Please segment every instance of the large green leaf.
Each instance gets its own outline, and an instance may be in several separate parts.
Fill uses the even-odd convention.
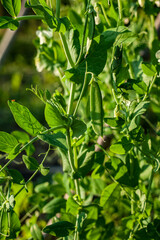
[[[15,137],[8,133],[1,131],[0,132],[0,151],[7,153],[9,153],[15,148],[18,143],[17,139]]]
[[[10,214],[10,237],[8,238],[13,239],[15,239],[17,237],[17,233],[20,231],[21,225],[20,221],[16,213],[12,210]]]
[[[44,18],[49,27],[53,29],[56,29],[58,25],[58,22],[56,18],[53,14],[52,10],[48,7],[47,3],[43,0],[27,0],[26,4],[25,2],[25,7],[30,8],[32,8],[37,15],[42,15]]]
[[[80,49],[79,34],[80,33],[76,30],[72,29],[71,30],[66,32],[65,35],[66,39],[70,54],[71,54],[72,59],[75,64],[76,62],[76,61],[79,55]]]
[[[58,197],[56,198],[55,198],[49,202],[43,207],[42,211],[43,213],[52,214],[53,217],[55,214],[60,212],[60,210],[65,208],[66,206],[66,200],[64,198]]]
[[[23,157],[22,155],[23,161],[28,169],[31,170],[35,171],[36,170],[38,169],[39,165],[39,164],[36,159],[32,157],[28,157],[27,155],[23,155]]]
[[[5,16],[1,16],[3,17],[0,17],[0,29],[4,29],[9,28],[11,30],[16,30],[19,26],[19,22],[16,20],[10,17]]]
[[[44,130],[44,128],[31,113],[28,108],[18,103],[12,101],[8,101],[8,104],[16,122],[19,126],[31,135],[35,136],[36,135],[43,130]]]
[[[31,234],[34,240],[44,240],[44,238],[42,234],[41,230],[38,226],[37,224],[33,224],[31,227]]]
[[[118,142],[112,145],[111,144],[110,151],[117,154],[124,154],[126,153],[132,148],[133,144],[125,137],[124,136],[121,140],[121,141]]]
[[[61,143],[62,142],[57,139],[60,137],[60,136],[56,134],[50,135],[52,134],[40,134],[39,133],[38,138],[47,143],[53,146],[58,147],[62,149],[67,150],[66,146]]]
[[[8,213],[2,209],[0,212],[0,219],[1,219],[0,223],[1,223],[0,227],[0,231],[3,235],[0,235],[0,240],[6,240],[6,236],[5,235],[8,235],[9,228],[8,223]]]
[[[104,120],[109,126],[114,127],[121,127],[124,123],[125,122],[122,118],[118,117],[114,118],[104,118]]]
[[[67,221],[60,221],[62,222],[57,222],[51,225],[46,226],[43,230],[43,232],[50,234],[57,237],[63,237],[68,236],[70,232],[74,230],[75,228],[73,224]]]
[[[103,190],[103,191],[101,195],[100,201],[100,205],[103,206],[110,200],[112,200],[112,196],[114,192],[118,186],[118,185],[117,183],[113,183],[109,185]]]
[[[145,113],[148,107],[150,102],[148,101],[143,101],[145,102],[141,102],[136,106],[132,115],[132,117],[129,127],[129,131],[131,131],[137,127],[138,125],[137,121],[136,121],[138,116],[139,116]]]
[[[44,240],[44,238],[42,234],[41,230],[36,223],[32,225],[31,228],[31,234],[34,240]]]
[[[117,28],[113,28],[109,29],[101,34],[101,35],[95,38],[94,39],[91,46],[89,53],[86,58],[82,61],[74,68],[66,70],[65,74],[66,78],[67,78],[74,82],[78,83],[82,83],[84,78],[84,76],[86,69],[86,61],[87,63],[87,72],[91,72],[97,76],[98,75],[102,72],[104,67],[106,63],[107,55],[107,49],[108,49],[113,46],[114,42],[115,42],[118,35],[120,35],[122,40],[123,40],[127,41],[128,37],[126,34],[131,33],[126,27],[121,27]],[[123,41],[116,41],[120,43]]]
[[[16,17],[19,13],[21,8],[21,0],[1,0],[1,2],[4,7],[12,17]]]
[[[82,121],[80,120],[75,119],[73,122],[72,126],[71,124],[71,128],[73,132],[73,133],[72,137],[75,138],[79,138],[80,137],[86,132],[87,128],[86,124]]]
[[[142,63],[141,66],[144,74],[148,76],[154,76],[156,73],[157,72],[155,66],[151,64],[147,63]]]
[[[94,161],[95,151],[90,151],[88,152],[87,152],[84,159],[83,158],[83,154],[79,159],[79,163],[81,163],[79,167],[78,172],[81,176],[85,177],[88,172],[90,172],[94,163]]]
[[[71,197],[70,196],[67,200],[66,208],[66,212],[70,213],[74,216],[76,216],[78,214],[79,208],[80,207],[78,203]]]
[[[51,104],[47,103],[45,109],[45,118],[47,122],[50,127],[56,127],[62,125],[66,125],[67,122],[65,117],[63,116],[62,115],[57,107],[54,103]]]
[[[12,177],[12,182],[18,184],[22,184],[22,186],[25,182],[24,179],[22,175],[18,170],[14,169],[9,169],[8,171],[10,176]]]

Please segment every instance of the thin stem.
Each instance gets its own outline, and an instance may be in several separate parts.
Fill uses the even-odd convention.
[[[72,113],[72,111],[74,99],[74,94],[76,89],[76,85],[73,83],[71,83],[71,88],[69,100],[68,105],[68,111],[67,112],[70,116]]]
[[[62,129],[60,128],[65,128],[67,127],[63,125],[59,125],[61,126],[51,128],[39,133],[40,134],[45,134],[55,130]],[[38,140],[38,136],[35,137],[21,148],[19,151],[19,154],[27,147],[37,140]],[[1,173],[14,159],[12,159],[8,161],[0,170]]]
[[[67,60],[71,66],[73,69],[74,67],[75,66],[71,56],[65,36],[64,37],[63,33],[60,32],[59,34],[64,50]],[[76,87],[75,83],[71,83],[71,89],[69,102],[68,109],[68,114],[71,114],[71,111],[74,99],[74,95]]]
[[[131,78],[134,79],[135,77],[135,76],[134,72],[133,67],[130,61],[129,61],[127,53],[125,49],[123,49],[124,58],[126,62],[129,66],[129,73]]]
[[[59,18],[60,16],[60,10],[61,0],[56,0],[56,17]]]
[[[156,73],[152,80],[152,81],[149,87],[147,92],[144,97],[142,101],[145,101],[147,98],[152,89],[154,83],[157,77],[157,73]]]
[[[110,28],[111,26],[111,25],[110,21],[107,16],[103,5],[100,1],[99,5],[100,4],[102,11],[102,12],[107,23]]]
[[[22,217],[20,221],[21,223],[26,220],[26,218],[32,214],[38,207],[39,205],[38,204],[34,206],[33,207],[33,208],[29,210],[31,211],[29,211]]]
[[[74,162],[72,149],[71,144],[70,134],[70,130],[68,127],[67,132],[67,136],[66,136],[68,148],[68,152],[69,162],[72,172],[75,172]]]
[[[122,12],[122,4],[121,0],[118,0],[118,8],[119,14],[119,18],[121,21],[123,17]]]
[[[67,60],[73,69],[74,67],[74,63],[71,56],[70,51],[68,47],[68,45],[65,37],[63,33],[60,32],[59,34],[63,47]]]
[[[23,187],[16,193],[14,197],[16,198],[17,196],[25,187],[34,177],[38,172],[40,169],[38,168],[27,181]],[[45,154],[45,155],[40,165],[44,165],[43,164],[47,157],[49,153],[50,149],[50,144],[49,147],[46,153]]]
[[[31,19],[36,20],[40,20],[44,19],[44,16],[40,15],[25,15],[27,16],[22,16],[14,18],[18,21],[27,20],[33,20]]]

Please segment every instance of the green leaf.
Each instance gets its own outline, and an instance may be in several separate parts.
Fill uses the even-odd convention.
[[[30,141],[29,135],[25,132],[19,131],[15,130],[17,131],[14,131],[11,133],[19,142],[23,144]]]
[[[39,164],[36,159],[32,157],[28,157],[27,155],[23,155],[22,157],[23,161],[25,164],[27,168],[27,169],[32,170],[34,171],[38,169],[39,165]]]
[[[130,77],[129,75],[128,66],[124,67],[120,67],[119,71],[116,75],[116,82],[117,86],[118,86],[125,81]]]
[[[14,169],[10,169],[8,170],[9,174],[12,178],[13,183],[19,184],[23,184],[22,185],[25,183],[24,179],[22,175],[18,170]]]
[[[114,118],[104,118],[105,124],[106,122],[109,126],[114,127],[121,127],[124,123],[125,122],[122,118],[118,117]]]
[[[62,222],[57,222],[51,225],[46,226],[43,230],[43,232],[50,234],[57,237],[64,237],[69,235],[69,233],[75,229],[75,226],[71,223],[67,221],[60,221]]]
[[[3,235],[4,234],[4,236],[2,235],[0,235],[0,240],[6,240],[6,236],[5,235],[8,235],[9,228],[8,223],[8,214],[3,208],[0,212],[0,216],[1,222],[0,220],[1,224],[0,227],[0,231]]]
[[[41,164],[39,166],[39,170],[43,176],[45,176],[49,173],[50,169],[51,168],[45,167]]]
[[[83,207],[83,211],[86,213],[87,217],[84,222],[83,224],[83,228],[86,230],[91,229],[89,228],[94,228],[95,224],[96,226],[96,221],[98,218],[98,216],[99,206],[95,204],[91,204],[87,206],[85,206]]]
[[[20,152],[21,147],[21,143],[18,143],[10,152],[7,157],[8,159],[12,160],[16,158],[16,157]]]
[[[52,105],[48,103],[47,102],[45,109],[45,118],[47,122],[50,127],[54,127],[61,126],[61,125],[65,126],[67,122],[65,117],[63,117],[56,105],[53,103]]]
[[[142,63],[141,66],[144,74],[146,74],[148,76],[154,76],[156,73],[157,72],[155,66],[151,64],[147,63]]]
[[[79,208],[80,207],[76,201],[71,197],[70,196],[67,200],[66,207],[66,212],[70,213],[74,216],[76,216],[78,214]]]
[[[80,164],[78,171],[78,172],[81,176],[85,177],[88,172],[90,172],[94,163],[94,159],[95,151],[91,151],[87,152],[84,159],[83,160],[83,155],[79,157],[79,160],[78,161]]]
[[[111,47],[112,47],[118,35],[121,35],[122,40],[126,39],[125,40],[127,44],[127,39],[126,32],[130,33],[128,29],[125,27],[120,27],[118,28],[113,28],[109,29],[101,34],[101,35],[93,39],[93,41],[89,51],[89,53],[86,58],[82,61],[74,68],[66,70],[65,73],[66,78],[70,79],[70,81],[72,81],[78,84],[83,82],[86,69],[86,61],[87,63],[87,71],[92,73],[97,76],[102,72],[104,67],[106,63],[107,55],[107,50]],[[121,43],[120,39],[118,43]],[[123,35],[125,35],[125,36],[123,39]]]
[[[17,29],[19,26],[19,22],[16,20],[10,17],[9,17],[4,16],[0,17],[0,29],[4,29],[9,28],[11,30],[17,30]]]
[[[20,127],[27,132],[32,135],[35,136],[40,132],[44,130],[44,128],[31,113],[27,107],[23,106],[18,103],[12,101],[8,101],[8,104],[16,122],[19,126]]]
[[[136,128],[138,127],[138,123],[136,121],[138,116],[139,116],[145,113],[148,107],[150,102],[148,101],[143,101],[145,102],[140,102],[135,108],[132,115],[132,119],[129,126],[129,131],[131,131]]]
[[[42,234],[41,230],[38,226],[37,224],[33,224],[31,227],[31,234],[34,240],[43,240],[44,238]]]
[[[1,2],[3,6],[8,12],[12,17],[14,17],[18,16],[19,13],[21,8],[21,0],[1,0]]]
[[[72,124],[71,127],[71,128],[73,132],[72,138],[78,138],[80,137],[86,132],[87,128],[86,124],[82,121],[80,120],[74,119]]]
[[[133,32],[132,32],[126,29],[124,31],[117,36],[115,43],[115,45],[119,45],[119,46],[123,45],[123,47],[127,47],[133,42],[137,39],[136,33],[135,35]]]
[[[114,192],[114,190],[115,192],[118,186],[117,183],[113,183],[109,185],[103,190],[103,191],[101,195],[100,202],[100,206],[102,206],[102,207],[110,200],[112,200],[112,196]]]
[[[65,35],[66,39],[70,54],[71,54],[72,59],[75,64],[76,62],[76,61],[79,55],[80,49],[79,34],[80,33],[76,30],[72,29],[71,30],[66,32]]]
[[[21,228],[21,224],[19,219],[16,213],[12,210],[10,214],[10,237],[8,238],[13,239],[17,238],[17,234],[20,230]]]
[[[52,10],[50,9],[45,1],[46,0],[27,0],[26,4],[25,2],[25,7],[28,8],[32,8],[37,15],[41,15],[44,16],[45,21],[50,28],[52,29],[56,29],[58,25],[58,21],[54,15],[53,14]]]
[[[0,151],[7,153],[9,153],[15,148],[18,143],[17,139],[15,137],[8,133],[1,131],[0,132]]]
[[[60,212],[62,208],[63,210],[66,206],[66,200],[64,198],[58,197],[56,198],[55,198],[46,204],[42,209],[42,211],[43,213],[52,214],[53,217],[55,214]]]
[[[110,150],[112,152],[118,154],[124,154],[126,153],[132,148],[133,144],[125,137],[123,137],[120,142],[114,143],[116,144],[111,145]]]
[[[58,147],[62,149],[67,150],[66,146],[64,145],[58,140],[59,136],[60,135],[55,134],[51,135],[52,134],[40,134],[39,133],[38,138],[47,143],[53,146]]]
[[[72,27],[72,26],[68,18],[69,17],[61,17],[63,18],[59,18],[58,21],[58,25],[55,31],[60,32],[62,32],[64,34],[69,31]]]

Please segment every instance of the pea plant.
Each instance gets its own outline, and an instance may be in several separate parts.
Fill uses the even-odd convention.
[[[0,131],[0,150],[3,154],[2,157],[6,159],[6,163],[0,167],[0,239],[33,239],[38,240],[47,239],[80,240],[88,239],[101,240],[112,239],[116,240],[127,239],[137,239],[156,240],[160,239],[160,229],[159,200],[160,196],[159,167],[160,154],[159,147],[160,138],[159,81],[159,55],[160,44],[154,26],[154,22],[159,10],[154,1],[127,1],[101,0],[97,1],[89,0],[74,2],[70,2],[70,9],[64,7],[60,0],[27,0],[24,7],[33,9],[33,15],[18,16],[21,8],[21,0],[0,1],[11,16],[0,17],[0,28],[18,29],[20,21],[33,19],[43,21],[36,33],[37,37],[35,43],[37,53],[35,60],[37,71],[50,71],[59,78],[62,90],[53,92],[32,85],[28,90],[39,98],[44,105],[44,113],[46,124],[41,124],[34,116],[27,107],[22,105],[15,100],[9,100],[8,105],[17,124],[21,129],[10,133]],[[45,161],[52,150],[57,151],[62,164],[63,172],[52,175]],[[18,170],[10,168],[10,163],[16,161],[17,156],[21,158],[25,167],[34,173],[27,181]],[[40,163],[39,156],[35,156],[33,151],[35,142],[43,142],[49,147]],[[46,180],[33,186],[32,181],[35,175],[40,172]],[[146,48],[150,51],[149,57],[145,60],[144,55]]]

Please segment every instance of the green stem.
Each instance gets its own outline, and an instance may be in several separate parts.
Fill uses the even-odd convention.
[[[63,47],[67,60],[73,69],[74,67],[74,63],[71,56],[70,51],[68,47],[68,45],[65,37],[63,33],[61,31],[59,34]]]
[[[38,172],[39,170],[39,168],[38,168],[27,181],[23,187],[16,193],[14,197],[16,198],[17,196],[25,187],[34,177]],[[45,154],[45,155],[40,165],[44,165],[43,164],[47,157],[50,150],[50,144],[49,147],[46,153]]]
[[[135,77],[135,76],[134,72],[133,67],[130,61],[129,61],[127,53],[125,49],[123,49],[124,58],[126,62],[129,66],[129,73],[131,78],[134,79]]]
[[[31,19],[36,20],[41,20],[45,18],[41,15],[27,15],[25,16],[16,17],[15,20],[19,21],[26,20],[33,20]]]
[[[157,73],[156,72],[155,76],[154,76],[152,81],[149,87],[147,92],[144,97],[142,101],[145,101],[147,98],[152,89],[154,83],[157,77]]]
[[[64,50],[67,60],[71,66],[73,69],[74,67],[75,66],[71,56],[65,36],[64,37],[63,33],[59,33],[60,37]],[[71,110],[73,105],[74,97],[74,95],[76,87],[75,83],[71,83],[71,89],[69,102],[68,107],[68,114],[71,114]]]
[[[121,21],[123,17],[122,12],[122,4],[121,0],[118,0],[118,8],[119,14],[119,18]]]
[[[70,116],[72,113],[74,99],[74,94],[76,89],[76,85],[73,83],[71,83],[71,88],[69,100],[68,105],[68,111],[67,112]]]
[[[33,207],[33,208],[29,210],[31,211],[29,211],[24,215],[20,221],[21,223],[25,221],[27,217],[31,215],[39,206],[38,204],[34,206]]]
[[[134,215],[134,200],[135,196],[134,189],[132,189],[131,192],[131,215]],[[133,177],[134,171],[133,173],[134,165],[134,161],[131,157],[130,159],[130,175],[132,180],[133,178]]]
[[[71,145],[70,133],[70,129],[69,128],[66,130],[67,134],[66,138],[68,147],[68,151],[69,163],[73,174],[75,171],[74,162],[73,153]]]
[[[102,3],[99,3],[101,7],[102,11],[102,12],[107,23],[110,28],[111,26],[111,25],[110,21],[107,16],[105,12],[105,11],[104,7]]]
[[[59,18],[60,16],[60,10],[61,0],[56,0],[56,17]]]

